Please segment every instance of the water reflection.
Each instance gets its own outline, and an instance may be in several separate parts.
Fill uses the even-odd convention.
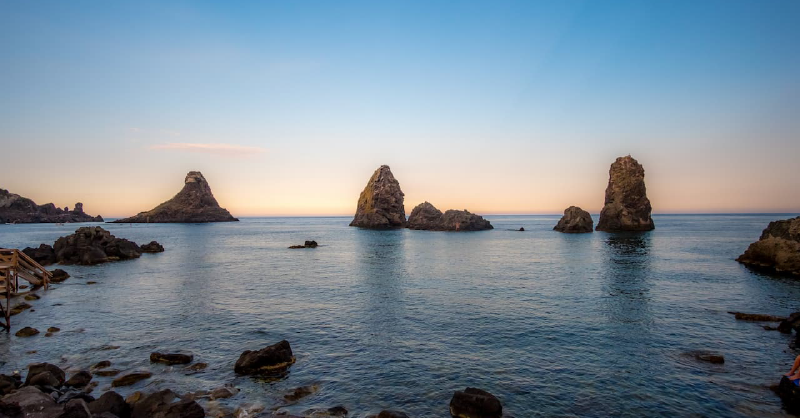
[[[405,276],[404,265],[405,253],[404,249],[405,243],[405,230],[376,231],[372,230],[358,230],[355,235],[356,241],[355,247],[357,266],[357,277],[363,284],[361,292],[357,295],[362,303],[367,331],[377,336],[393,334],[393,330],[398,324],[403,315],[404,307],[403,285],[402,281]]]
[[[651,287],[650,250],[651,246],[650,233],[621,233],[611,235],[605,241],[606,254],[605,279],[603,289],[607,296],[603,298],[606,313],[612,322],[628,324],[647,324],[653,321],[649,304]]]

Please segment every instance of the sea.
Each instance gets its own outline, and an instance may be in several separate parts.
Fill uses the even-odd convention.
[[[155,240],[164,245],[166,252],[94,266],[59,266],[73,277],[39,292],[32,309],[12,317],[12,333],[0,333],[0,373],[22,372],[33,362],[51,362],[72,373],[105,359],[121,372],[150,371],[154,376],[130,387],[114,388],[123,395],[169,388],[180,394],[230,385],[241,390],[234,397],[213,402],[213,408],[231,411],[242,405],[303,416],[341,404],[352,417],[365,417],[387,408],[403,411],[414,417],[449,417],[449,403],[454,391],[476,386],[498,396],[508,417],[787,417],[772,387],[800,353],[793,345],[794,336],[763,329],[764,323],[737,321],[729,311],[784,315],[800,310],[800,279],[750,270],[734,261],[771,221],[797,216],[790,214],[706,214],[702,215],[653,215],[656,227],[653,232],[565,234],[552,231],[560,216],[486,216],[496,228],[482,232],[377,231],[348,227],[349,217],[287,217],[243,218],[240,222],[204,224],[48,224],[0,225],[0,247],[21,248],[52,242],[81,226],[100,225],[118,236],[142,244]],[[233,365],[244,350],[256,350],[285,339],[290,342],[297,361],[283,378],[266,379],[235,375]],[[196,362],[209,363],[201,373],[148,361],[153,351],[193,353]],[[699,349],[724,355],[724,365],[700,362],[691,354]],[[301,386],[312,386],[314,393],[292,403],[283,396]],[[43,333],[29,338],[14,337],[14,330],[31,325]],[[96,377],[95,396],[110,388],[111,377]],[[316,249],[287,249],[312,238],[320,244]],[[49,338],[43,335],[48,326],[62,329]]]

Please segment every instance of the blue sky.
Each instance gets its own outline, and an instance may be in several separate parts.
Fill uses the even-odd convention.
[[[79,200],[106,216],[128,215],[146,209],[176,193],[187,170],[203,170],[219,200],[235,214],[339,214],[353,211],[358,193],[377,165],[390,164],[406,193],[408,209],[426,199],[442,208],[463,207],[487,213],[555,213],[574,203],[596,212],[600,208],[609,164],[619,155],[631,154],[645,165],[649,193],[656,212],[800,211],[800,121],[800,1],[310,2],[7,2],[0,4],[0,91],[0,140],[11,155],[35,155],[43,170],[34,175],[27,160],[10,161],[0,187],[60,206]]]

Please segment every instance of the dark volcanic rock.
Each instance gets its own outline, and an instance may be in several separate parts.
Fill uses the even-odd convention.
[[[53,245],[57,262],[64,264],[73,264],[92,265],[112,261],[139,258],[143,251],[135,242],[116,237],[101,227],[83,227],[76,230],[74,234],[59,238]]]
[[[80,222],[103,222],[103,218],[99,216],[93,217],[84,213],[82,203],[76,203],[75,210],[70,211],[66,208],[62,209],[56,207],[51,203],[40,205],[35,204],[32,200],[10,192],[4,189],[0,189],[0,219],[4,223],[57,223]]]
[[[235,365],[234,369],[235,373],[245,375],[254,375],[263,374],[267,375],[284,373],[295,360],[290,345],[285,339],[273,345],[268,346],[258,351],[246,351],[241,354]]]
[[[316,241],[312,240],[308,240],[302,245],[293,245],[288,248],[293,249],[314,248],[318,247],[318,243]]]
[[[177,402],[171,402],[177,397],[169,388],[146,396],[134,404],[131,414],[131,418],[204,418],[205,412],[194,400],[181,400]]]
[[[153,362],[166,364],[170,365],[181,364],[187,364],[191,363],[193,359],[193,355],[186,354],[172,353],[165,353],[153,352],[150,356],[150,361]]]
[[[494,229],[490,222],[477,215],[471,213],[466,210],[448,210],[443,213],[436,208],[429,202],[424,202],[413,209],[409,217],[407,224],[407,228],[418,230],[449,231],[474,231]]]
[[[164,248],[162,245],[155,241],[151,241],[150,243],[146,244],[140,246],[141,251],[144,253],[153,253],[164,252]]]
[[[800,387],[796,386],[787,376],[783,376],[778,386],[777,393],[781,397],[783,404],[787,411],[793,414],[797,414],[800,413]]]
[[[92,415],[86,403],[83,399],[73,399],[68,402],[64,408],[63,412],[57,418],[92,418]]]
[[[22,383],[20,377],[16,375],[9,376],[0,374],[0,397],[9,393],[10,393],[20,387]]]
[[[771,222],[763,232],[759,240],[751,244],[741,256],[737,258],[737,261],[746,265],[759,268],[766,268],[782,273],[789,273],[800,276],[800,217],[790,219]]]
[[[35,386],[26,386],[8,395],[4,396],[2,400],[6,405],[13,404],[17,404],[22,412],[24,417],[35,417],[39,418],[56,417],[62,412],[62,407],[57,404],[53,397],[43,392]]]
[[[35,363],[29,365],[29,368],[25,383],[26,386],[30,384],[32,378],[36,376],[37,374],[45,372],[49,372],[58,379],[58,386],[63,385],[66,379],[65,372],[57,366],[49,363]]]
[[[789,315],[789,317],[780,322],[777,328],[781,333],[791,333],[792,330],[798,331],[800,336],[800,312],[796,312]]]
[[[596,230],[609,232],[622,231],[648,231],[654,229],[654,225],[651,215],[652,208],[649,200],[646,195],[646,189],[644,181],[644,168],[634,159],[629,155],[625,157],[618,157],[609,170],[609,180],[605,195],[605,204],[601,212],[599,221]]]
[[[593,230],[593,221],[589,212],[583,210],[579,207],[571,206],[564,210],[564,214],[557,224],[553,229],[560,232],[569,233],[591,233]]]
[[[41,265],[44,266],[52,264],[56,262],[56,257],[55,252],[52,246],[45,244],[40,244],[39,248],[34,248],[28,247],[22,250],[22,252],[29,256],[35,261]]]
[[[132,217],[116,220],[115,223],[199,223],[239,221],[225,209],[220,207],[203,175],[198,171],[192,171],[187,174],[183,189],[171,199],[146,212],[142,212]]]
[[[131,409],[122,396],[113,391],[110,391],[105,393],[93,402],[90,402],[88,406],[90,411],[93,415],[106,412],[111,413],[120,418],[129,418],[131,414]]]
[[[463,391],[458,391],[454,393],[450,403],[450,412],[453,417],[462,418],[500,418],[502,415],[502,406],[499,400],[494,396],[488,392],[474,388],[467,388]]]
[[[349,226],[380,229],[403,227],[406,223],[404,205],[404,195],[400,188],[399,182],[394,177],[388,165],[381,165],[374,173],[359,197],[356,214]]]
[[[53,282],[57,283],[62,282],[71,276],[65,271],[61,269],[55,269],[51,271],[52,275],[50,281]]]
[[[87,371],[79,371],[71,376],[65,383],[66,386],[80,388],[84,387],[89,384],[92,379],[92,374]]]
[[[135,373],[130,373],[117,378],[112,381],[112,387],[130,386],[142,380],[149,379],[153,374],[149,372],[133,372]]]

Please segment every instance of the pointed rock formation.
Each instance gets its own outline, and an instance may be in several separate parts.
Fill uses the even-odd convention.
[[[571,206],[565,210],[564,215],[553,229],[560,232],[567,233],[589,233],[593,232],[593,221],[589,212],[583,210],[579,207]]]
[[[72,212],[67,208],[62,209],[57,207],[52,203],[48,203],[43,205],[38,205],[30,199],[21,196],[10,192],[4,189],[0,189],[0,223],[61,223],[84,222],[103,222],[103,218],[100,216],[93,217],[83,212],[83,203],[76,203]]]
[[[132,217],[116,220],[115,223],[199,223],[239,221],[225,209],[219,206],[206,180],[199,171],[191,171],[186,175],[184,188],[171,199],[146,212],[142,212]]]
[[[411,229],[420,230],[447,231],[474,231],[494,229],[490,222],[477,215],[473,214],[466,210],[449,210],[443,213],[428,202],[424,202],[414,208],[408,220],[407,227]]]
[[[396,228],[405,226],[406,222],[404,206],[404,195],[400,188],[399,182],[394,177],[388,165],[381,165],[374,173],[360,195],[355,216],[350,226],[379,229]]]
[[[651,204],[646,195],[646,189],[644,181],[644,168],[634,159],[629,155],[625,157],[618,157],[609,170],[609,180],[605,195],[605,205],[601,212],[599,221],[596,230],[601,231],[611,232],[620,231],[647,231],[655,229],[651,214]]]
[[[800,275],[800,217],[771,222],[763,232],[759,240],[751,244],[741,256],[737,258],[737,261],[746,265],[771,269],[777,272],[782,272]]]

